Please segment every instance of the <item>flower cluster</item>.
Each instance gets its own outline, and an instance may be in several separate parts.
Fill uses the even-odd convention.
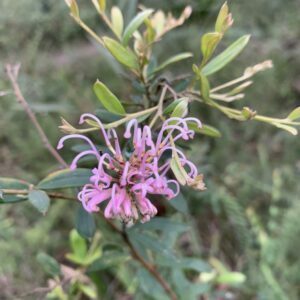
[[[70,168],[75,169],[79,160],[83,157],[89,155],[94,155],[98,162],[98,166],[93,169],[89,184],[85,185],[78,195],[78,199],[82,202],[83,207],[89,212],[95,212],[99,211],[99,206],[104,200],[108,202],[104,211],[105,218],[114,218],[118,217],[126,223],[133,222],[140,218],[141,222],[145,222],[157,214],[157,210],[148,197],[154,194],[165,196],[168,200],[174,198],[179,192],[180,187],[178,181],[173,179],[168,179],[166,175],[170,169],[170,159],[167,154],[175,151],[183,168],[187,169],[189,182],[194,182],[199,189],[199,178],[203,178],[198,173],[195,165],[186,158],[183,152],[176,148],[174,142],[180,139],[187,140],[193,138],[194,132],[188,128],[188,122],[196,123],[200,128],[201,124],[200,121],[194,118],[170,118],[164,122],[160,131],[157,136],[154,142],[151,130],[149,126],[139,127],[137,119],[134,119],[128,122],[124,136],[124,138],[131,141],[133,150],[128,158],[122,153],[118,137],[114,129],[105,130],[103,125],[99,119],[91,114],[83,114],[80,119],[80,125],[88,119],[91,119],[97,122],[101,131],[109,152],[103,153],[99,152],[96,147],[90,139],[83,135],[77,134],[72,134],[62,137],[59,142],[57,148],[61,149],[66,140],[76,138],[84,140],[89,144],[89,149],[81,152],[73,159]]]

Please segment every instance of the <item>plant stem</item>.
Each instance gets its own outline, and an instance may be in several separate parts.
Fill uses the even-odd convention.
[[[202,94],[196,91],[188,91],[188,95],[189,94],[196,96],[193,100],[198,101],[196,102],[204,103],[213,107],[217,109],[225,114],[229,117],[238,120],[242,121],[246,121],[242,114],[242,111],[225,106],[219,104],[212,100],[208,103],[203,101],[200,97],[201,95]],[[283,119],[277,118],[269,117],[261,115],[255,115],[250,119],[266,123],[273,125],[280,124],[294,126],[299,126],[300,122],[296,122],[287,118],[281,118]]]
[[[162,115],[163,111],[163,102],[165,98],[166,93],[168,89],[168,87],[166,84],[163,88],[158,104],[157,109],[157,111],[150,123],[149,126],[151,128],[153,127],[158,118]]]
[[[6,71],[9,78],[13,87],[14,93],[18,102],[20,103],[29,117],[31,121],[37,130],[40,137],[44,145],[52,155],[60,164],[60,165],[64,167],[68,167],[67,163],[64,160],[56,150],[51,144],[44,131],[39,123],[36,118],[34,113],[31,109],[23,95],[19,86],[17,79],[19,67],[19,65],[13,66],[7,63],[6,67]]]
[[[136,250],[130,241],[126,231],[123,231],[122,234],[123,239],[128,246],[131,252],[133,258],[140,262],[140,264],[152,274],[152,275],[158,282],[169,296],[171,300],[177,300],[177,296],[176,295],[169,285],[160,274],[154,265],[150,264],[145,260],[143,258]]]
[[[118,126],[122,124],[135,118],[141,117],[145,115],[150,114],[157,110],[159,106],[155,106],[148,109],[142,111],[129,114],[125,115],[127,116],[123,118],[114,122],[106,124],[102,124],[105,129],[113,128]],[[96,122],[90,121],[87,123],[93,126],[93,127],[85,129],[76,129],[76,133],[85,133],[94,131],[99,129],[98,123],[97,125]]]
[[[73,17],[75,16],[71,15],[73,18],[79,25],[81,27],[88,33],[98,42],[103,46],[104,44],[103,40],[87,25],[80,19],[77,17]]]

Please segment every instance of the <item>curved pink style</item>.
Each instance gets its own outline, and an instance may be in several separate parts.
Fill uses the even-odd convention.
[[[152,203],[149,197],[154,194],[163,195],[169,200],[177,196],[180,190],[179,183],[174,179],[168,179],[166,175],[170,169],[170,161],[161,157],[168,151],[170,152],[175,151],[178,155],[181,165],[188,170],[187,177],[187,181],[193,184],[201,177],[198,173],[195,165],[185,157],[185,155],[171,143],[171,136],[174,142],[179,139],[187,140],[193,138],[194,132],[188,128],[188,122],[194,122],[201,128],[201,122],[194,118],[170,118],[164,122],[156,140],[153,139],[153,135],[149,126],[139,127],[138,121],[134,119],[128,122],[124,135],[124,138],[132,141],[133,151],[128,159],[125,158],[122,152],[117,134],[114,129],[105,130],[101,121],[95,116],[91,114],[83,114],[80,119],[80,123],[84,122],[86,119],[90,119],[97,123],[99,127],[105,142],[109,150],[107,153],[100,153],[90,139],[83,135],[77,134],[73,134],[62,137],[58,144],[58,149],[62,148],[66,140],[75,138],[85,140],[91,148],[81,152],[74,158],[70,166],[71,169],[75,169],[79,160],[86,155],[94,155],[98,162],[98,167],[91,169],[93,174],[90,178],[90,183],[85,185],[79,193],[78,198],[87,212],[99,212],[99,205],[104,202],[108,202],[103,212],[106,218],[119,218],[126,223],[133,222],[139,219],[143,222],[148,221],[157,214],[157,209]]]

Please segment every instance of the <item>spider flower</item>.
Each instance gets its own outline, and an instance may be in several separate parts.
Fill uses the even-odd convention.
[[[103,202],[107,202],[104,212],[105,218],[119,218],[126,223],[132,223],[139,219],[144,223],[157,214],[157,209],[150,200],[151,195],[161,195],[170,200],[179,193],[180,187],[177,180],[168,178],[167,174],[170,170],[170,159],[166,159],[166,152],[176,151],[182,167],[186,170],[188,184],[203,190],[203,184],[198,185],[202,178],[198,173],[196,166],[186,158],[183,152],[176,148],[174,142],[180,139],[188,140],[194,137],[194,131],[188,128],[188,122],[194,122],[201,128],[201,122],[194,118],[171,118],[165,121],[155,140],[149,126],[140,127],[136,119],[129,121],[124,134],[124,138],[132,142],[133,149],[129,157],[122,153],[118,137],[115,129],[105,130],[103,125],[97,117],[91,114],[83,114],[80,119],[80,125],[88,119],[95,121],[99,126],[100,131],[109,151],[101,153],[89,138],[80,134],[72,134],[62,137],[59,142],[57,148],[61,150],[65,141],[71,139],[83,139],[89,146],[88,150],[83,151],[74,158],[70,166],[72,170],[76,168],[79,160],[88,155],[92,155],[96,157],[98,164],[92,171],[89,183],[85,185],[79,193],[78,198],[87,212],[99,212],[99,205]]]

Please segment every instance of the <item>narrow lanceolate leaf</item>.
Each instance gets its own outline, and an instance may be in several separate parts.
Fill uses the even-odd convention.
[[[188,58],[193,57],[193,54],[189,52],[185,52],[187,53],[182,53],[171,57],[164,62],[155,69],[154,69],[153,73],[160,71],[168,66],[172,64]]]
[[[297,135],[298,134],[298,130],[295,128],[291,126],[283,124],[277,123],[272,124],[274,125],[278,128],[280,128],[284,130],[285,130],[293,135]]]
[[[189,212],[188,203],[187,205],[187,200],[181,192],[175,198],[170,201],[168,201],[169,204],[178,211],[184,214],[188,214]]]
[[[106,0],[92,0],[93,3],[95,7],[99,13],[103,13],[105,11],[106,5]],[[66,0],[68,1],[70,0]]]
[[[188,269],[196,271],[200,273],[203,272],[207,272],[211,271],[211,268],[209,264],[208,264],[203,260],[197,258],[191,257],[182,257],[184,258],[179,258],[171,264],[169,264],[169,261],[163,260],[158,260],[159,264],[159,265],[177,268],[183,269],[190,270]]]
[[[111,18],[112,26],[113,30],[118,37],[121,38],[123,30],[124,21],[123,20],[123,16],[121,11],[117,6],[113,6],[111,10]]]
[[[218,71],[224,67],[229,63],[239,54],[240,54],[247,44],[250,38],[250,35],[245,35],[238,39],[225,50],[213,59],[202,69],[202,73],[206,76],[210,75]]]
[[[94,5],[96,9],[99,13],[101,12],[98,0],[92,0],[92,2]]]
[[[41,190],[33,190],[29,192],[28,197],[30,203],[40,212],[45,215],[48,210],[50,204],[50,200],[46,192],[45,192]]]
[[[175,108],[180,102],[184,100],[188,100],[188,98],[186,97],[181,97],[183,98],[179,98],[175,100],[171,103],[164,109],[163,114],[168,114],[172,113]]]
[[[95,287],[93,286],[82,284],[80,283],[78,286],[79,290],[86,296],[89,298],[87,299],[95,299],[99,298],[97,296],[97,292]]]
[[[223,24],[227,17],[229,12],[229,9],[226,1],[221,8],[218,15],[215,26],[215,30],[221,33]]]
[[[210,59],[214,52],[218,44],[222,38],[222,34],[217,32],[214,32],[210,33],[204,34],[201,40],[201,49],[203,57],[201,65],[204,66],[209,59]]]
[[[79,16],[79,10],[76,0],[72,0],[71,3],[72,1],[70,8],[72,15],[78,18]]]
[[[289,114],[287,118],[293,121],[299,119],[300,119],[300,107],[295,108],[290,114]]]
[[[148,9],[141,12],[133,19],[131,21],[125,29],[124,32],[122,41],[123,43],[123,45],[127,46],[129,41],[133,34],[145,20],[145,19],[149,17],[153,11],[152,9]]]
[[[80,168],[73,171],[69,169],[61,170],[53,173],[49,175],[39,183],[37,187],[40,189],[57,189],[75,187],[81,187],[86,184],[89,183],[89,180],[92,175],[91,170],[87,169]]]
[[[222,33],[224,33],[233,23],[232,16],[230,12],[229,14],[229,9],[226,1],[221,8],[219,13],[217,19],[215,26],[215,31]]]
[[[172,113],[170,117],[172,118],[173,117],[179,117],[179,118],[183,117],[187,114],[188,106],[188,102],[185,98],[184,100],[182,100],[177,104]]]
[[[172,158],[171,161],[170,165],[173,172],[176,178],[181,185],[185,185],[186,184],[186,180],[183,171],[182,173],[182,168],[174,158]]]
[[[221,137],[221,134],[219,130],[214,127],[207,125],[203,124],[205,125],[202,125],[202,128],[198,128],[197,131],[198,133],[213,137],[217,138]]]
[[[72,250],[72,251],[76,256],[84,259],[87,253],[87,246],[86,242],[78,233],[75,229],[73,229],[70,234],[69,239],[70,237],[70,242]]]
[[[90,272],[95,272],[106,269],[110,268],[113,266],[117,266],[131,259],[129,255],[125,253],[121,253],[117,251],[108,251],[108,253],[104,253],[102,257],[94,262],[88,267],[87,271]]]
[[[120,101],[118,99],[101,81],[97,80],[93,87],[93,89],[97,97],[100,101],[103,106],[110,112],[119,115],[126,115],[126,112]]]
[[[165,246],[162,241],[160,241],[156,238],[150,235],[145,233],[141,233],[136,230],[132,229],[127,231],[129,236],[130,241],[135,241],[135,243],[137,243],[143,248],[146,250],[150,250],[165,258],[165,259],[169,259],[173,261],[177,259],[176,258],[175,255],[171,249],[165,247]]]
[[[209,102],[210,100],[210,85],[208,80],[206,76],[204,76],[201,72],[200,74],[199,72],[198,77],[200,81],[200,86],[201,96],[205,101]]]
[[[106,8],[106,0],[98,0],[99,6],[101,11],[104,12]]]
[[[221,134],[219,130],[212,126],[208,125],[202,124],[202,127],[200,128],[193,122],[189,122],[188,125],[189,129],[194,130],[195,132],[209,136],[218,138],[221,137]]]
[[[61,271],[59,263],[52,257],[46,254],[47,253],[40,252],[37,256],[37,260],[41,265],[46,273],[52,276],[57,276],[61,274]]]
[[[93,237],[94,234],[96,229],[95,221],[92,214],[88,213],[80,204],[80,206],[77,213],[76,220],[76,224],[75,224],[77,232],[83,237],[88,239],[89,238]]]
[[[105,46],[108,50],[115,58],[118,61],[122,64],[130,68],[131,69],[138,69],[139,65],[138,64],[138,60],[135,54],[130,50],[126,48],[116,41],[110,38],[106,37],[103,38],[104,44]]]
[[[181,185],[185,185],[187,181],[186,180],[186,175],[187,175],[185,170],[182,166],[178,155],[176,151],[173,151],[172,154],[172,158],[170,164],[172,170],[176,178]]]
[[[69,6],[71,13],[74,17],[79,17],[79,10],[76,0],[65,0],[66,4]]]
[[[243,273],[235,272],[225,272],[217,276],[216,281],[217,283],[221,284],[232,285],[236,285],[244,283],[246,281],[246,277]]]
[[[23,201],[27,200],[27,195],[20,194],[20,195],[5,194],[2,190],[6,189],[21,190],[26,190],[29,188],[30,184],[24,181],[11,178],[4,177],[0,177],[0,191],[1,193],[0,204],[5,203],[14,203]]]
[[[136,225],[135,224],[136,228],[140,228],[143,230],[157,230],[168,233],[171,231],[181,233],[190,230],[189,226],[183,223],[169,219],[169,218],[160,217],[156,217],[156,218],[151,219],[151,221],[144,224],[140,224]]]

